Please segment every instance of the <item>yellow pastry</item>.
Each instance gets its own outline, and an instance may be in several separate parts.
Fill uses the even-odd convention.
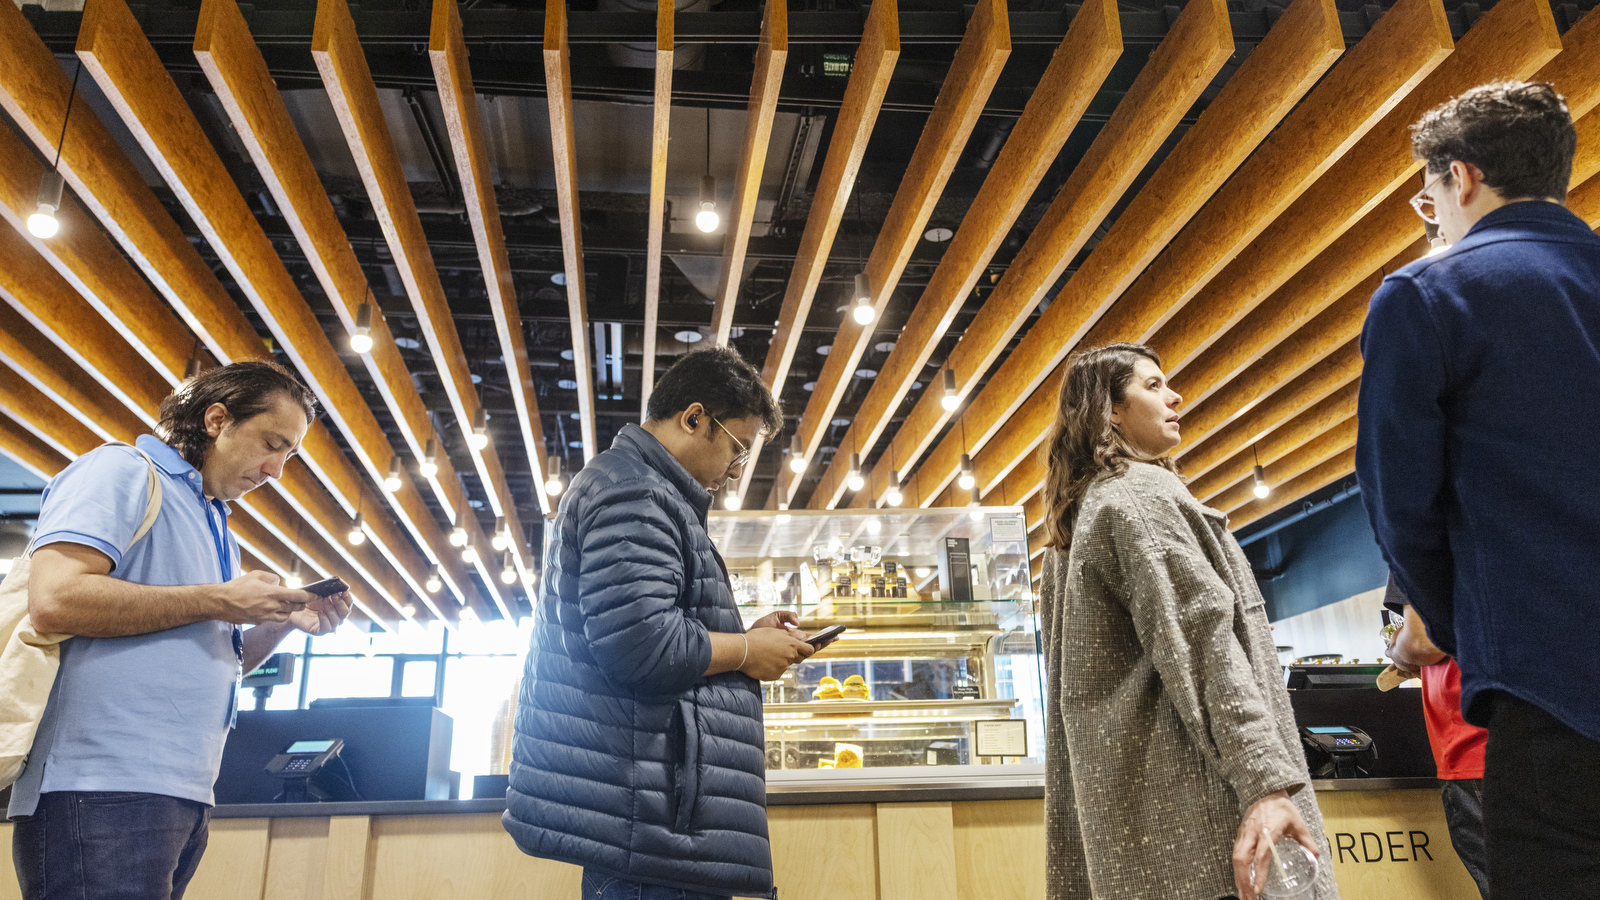
[[[836,748],[835,769],[863,768],[862,748],[857,745],[837,743]]]
[[[818,769],[831,769],[835,768],[835,761],[831,760],[821,759],[818,762]]]
[[[870,700],[870,689],[861,675],[851,675],[844,682],[841,689],[842,697],[847,699],[862,700]]]
[[[819,700],[833,700],[842,699],[843,695],[839,681],[831,676],[824,676],[814,692],[813,698]]]

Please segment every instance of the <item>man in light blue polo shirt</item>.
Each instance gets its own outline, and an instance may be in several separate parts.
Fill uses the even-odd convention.
[[[314,418],[314,398],[287,370],[266,360],[218,367],[185,382],[162,405],[157,434],[138,438],[136,450],[125,445],[106,445],[80,457],[53,479],[43,495],[30,578],[30,614],[38,630],[77,635],[61,644],[61,665],[32,752],[13,790],[9,814],[16,820],[12,855],[26,900],[117,897],[132,900],[180,899],[202,855],[224,741],[236,708],[238,676],[260,664],[293,628],[318,635],[336,628],[351,608],[346,593],[325,599],[279,586],[277,576],[259,571],[236,576],[239,552],[228,529],[229,503],[282,472]],[[162,483],[161,511],[147,535],[134,544],[131,539],[144,517],[152,463]]]

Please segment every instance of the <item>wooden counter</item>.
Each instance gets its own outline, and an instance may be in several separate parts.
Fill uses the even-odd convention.
[[[500,826],[499,800],[374,805],[369,815],[312,815],[229,817],[234,810],[220,808],[211,825],[210,845],[187,896],[196,900],[450,900],[470,898],[577,900],[581,882],[578,868],[523,856]],[[1044,897],[1043,800],[1031,799],[773,805],[769,811],[776,877],[782,900],[1027,900]],[[1451,848],[1437,789],[1325,790],[1318,793],[1335,853],[1335,871],[1344,900],[1477,900],[1477,890]],[[19,897],[14,879],[0,876],[0,900]],[[0,828],[9,845],[10,824]]]

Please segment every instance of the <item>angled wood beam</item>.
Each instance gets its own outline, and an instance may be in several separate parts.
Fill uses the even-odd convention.
[[[1169,156],[1173,162],[1162,166],[1112,227],[1085,267],[1093,273],[1075,281],[1111,299],[1250,154],[1344,50],[1335,8],[1324,0],[1303,0],[1290,8]],[[949,365],[966,384],[963,395],[975,384],[974,375],[993,367],[1017,330],[1040,302],[1172,128],[1194,97],[1173,90],[1140,96],[1137,82],[1033,233],[950,356]],[[919,457],[933,441],[946,419],[937,398],[925,394],[895,437],[895,456]],[[919,490],[940,488],[942,477],[953,477],[963,447],[948,439],[925,464],[930,476],[918,478]],[[1074,305],[1086,309],[1094,304],[1069,292],[1057,298],[1046,316],[1059,321]],[[1157,59],[1145,71],[1153,81]]]
[[[896,341],[840,443],[840,449],[807,504],[813,510],[837,505],[847,488],[850,452],[866,455],[877,443],[898,408],[1010,230],[1121,53],[1120,25],[1114,3],[1099,0],[1082,5],[1000,152]],[[1205,60],[1213,46],[1227,45],[1216,65],[1232,52],[1225,12],[1219,20],[1212,13],[1220,0],[1204,0],[1180,18],[1175,30],[1198,44],[1197,54]],[[895,460],[889,465],[907,468],[913,460]],[[854,368],[841,372],[846,386]],[[828,419],[818,419],[811,427],[821,429]]]
[[[643,359],[640,422],[648,420],[648,401],[653,389],[661,277],[663,233],[666,225],[666,182],[670,135],[671,91],[674,56],[675,0],[658,0],[654,106],[652,123],[650,197],[644,304]],[[786,5],[769,1],[763,22],[762,43],[758,49],[755,79],[758,85],[769,74],[763,67],[763,53],[769,66],[772,54],[768,32],[775,5],[780,10],[777,14],[786,28]],[[743,180],[737,185],[734,205],[730,210],[728,235],[731,242],[740,223],[742,192],[746,186]],[[769,117],[765,132],[760,135],[763,161],[771,123]],[[761,124],[752,118],[747,121],[747,152],[751,129]],[[751,116],[758,115],[754,106],[757,97],[753,88]],[[741,241],[735,248],[742,258],[744,245]],[[726,335],[723,331],[716,342],[726,344]],[[774,88],[772,105],[775,111],[776,92]],[[748,237],[747,220],[743,226]]]
[[[972,446],[985,448],[975,462],[981,487],[989,490],[1024,455],[1035,448],[1053,419],[1061,362],[1111,302],[1135,309],[1160,272],[1169,272],[1159,283],[1181,291],[1183,280],[1201,277],[1215,270],[1218,251],[1232,252],[1295,194],[1306,189],[1326,169],[1326,160],[1346,151],[1405,96],[1449,49],[1449,33],[1437,0],[1405,0],[1389,12],[1369,35],[1339,61],[1216,195],[1200,194],[1205,210],[1194,206],[1174,222],[1154,184],[1148,184],[1008,357],[964,417]],[[961,450],[946,439],[925,464],[936,471],[917,479],[937,488],[954,475]],[[1193,269],[1182,262],[1187,256],[1164,251],[1175,233],[1177,242],[1195,245],[1185,254],[1209,263]],[[1172,177],[1197,177],[1185,167],[1185,155],[1175,153],[1162,168],[1175,170]],[[1272,65],[1257,71],[1265,89],[1276,82]],[[1224,91],[1241,83],[1242,68]],[[986,443],[1004,437],[1004,444],[990,449]],[[1274,88],[1279,97],[1286,88],[1281,83]],[[1121,315],[1114,306],[1106,319]],[[1269,37],[1286,23],[1281,18]],[[1291,78],[1289,88],[1304,83]]]
[[[455,417],[457,429],[485,489],[490,508],[521,534],[514,503],[507,492],[498,456],[486,446],[483,450],[472,449],[474,422],[482,408],[459,336],[389,130],[347,5],[337,0],[318,2],[312,54],[386,240]],[[464,527],[477,556],[471,564],[504,616],[512,617],[509,602],[489,566],[495,555],[470,509],[457,507],[447,514],[457,527]]]
[[[572,90],[566,0],[548,0],[546,7],[543,58],[553,148],[553,156],[568,305],[584,461],[590,460],[598,451],[594,417],[595,402],[593,362],[588,341],[589,329],[575,153],[575,141],[572,117]],[[337,0],[322,0],[323,5],[339,5]]]
[[[874,322],[883,315],[912,254],[1011,51],[1008,11],[1004,0],[984,0],[977,5],[913,154],[865,267],[873,292]],[[846,316],[798,425],[804,459],[811,460],[820,447],[839,403],[853,380],[858,363],[874,339],[874,328]],[[799,487],[802,478],[781,465],[774,488],[779,502],[790,503]]]
[[[900,51],[897,3],[893,0],[880,0],[872,5],[854,58],[841,108],[834,122],[834,130],[804,228],[776,327],[763,369],[763,380],[775,392],[781,391],[847,203]]]
[[[75,111],[62,148],[60,171],[66,181],[150,280],[148,284],[135,273],[98,278],[81,269],[128,267],[119,253],[91,259],[68,253],[48,257],[75,284],[115,285],[137,298],[122,301],[133,318],[150,309],[154,322],[115,322],[119,332],[130,334],[161,325],[160,304],[149,290],[152,284],[173,305],[193,333],[221,361],[255,358],[268,352],[264,343],[93,111],[81,106]],[[41,154],[55,156],[71,85],[52,55],[14,6],[0,6],[0,56],[8,61],[0,70],[0,100],[22,134]],[[358,504],[378,511],[382,501],[365,502],[363,481],[320,422],[308,432],[304,457],[333,498],[321,491],[293,498],[309,522],[329,535],[342,534]],[[368,522],[373,540],[392,564],[404,565],[401,575],[418,591],[427,567],[390,517],[376,515]],[[193,335],[170,336],[162,346],[196,345]],[[167,356],[157,356],[165,370]],[[346,557],[356,566],[359,556]],[[33,162],[35,184],[39,166]]]
[[[1268,290],[1273,289],[1364,214],[1404,178],[1410,158],[1409,127],[1421,98],[1434,96],[1424,85],[1437,89],[1428,77],[1450,57],[1453,41],[1439,0],[1406,0],[1392,8],[1357,47],[1338,81],[1320,86],[1294,121],[1298,128],[1275,135],[1217,198],[1087,334],[1084,343],[1092,347],[1118,340],[1144,341],[1175,313],[1183,321],[1170,324],[1184,336],[1167,342],[1173,346],[1169,367],[1178,368],[1209,339],[1248,311],[1244,302],[1222,314],[1213,301],[1185,305],[1217,277],[1219,291],[1226,295],[1234,269],[1220,275],[1236,254],[1254,252],[1250,245],[1259,237],[1276,249],[1284,249],[1280,233],[1322,242],[1318,249],[1288,257],[1294,265],[1275,268]],[[1323,210],[1324,216],[1308,220],[1305,210]],[[1308,142],[1319,148],[1306,153]]]
[[[166,396],[165,390],[142,391],[144,405],[133,407],[103,386],[107,372],[92,369],[102,353],[112,353],[118,360],[113,373],[131,383],[160,383],[153,371],[124,344],[110,349],[84,345],[79,338],[86,332],[94,332],[98,316],[29,248],[16,240],[12,229],[0,227],[0,252],[8,260],[0,282],[0,356],[14,371],[54,404],[80,422],[100,439],[131,443],[158,419],[158,403]],[[380,602],[375,607],[371,598],[383,598],[405,589],[397,580],[376,583],[346,564],[339,571],[366,597],[365,610],[392,626],[397,617]],[[66,348],[75,348],[77,356],[70,355]]]
[[[77,48],[79,58],[240,287],[323,404],[326,412],[348,439],[368,478],[381,482],[394,455],[382,428],[241,194],[192,111],[123,0],[96,0],[86,5]],[[399,532],[385,510],[387,503],[359,482],[357,508],[365,517]],[[407,522],[434,528],[416,535],[436,553],[446,545],[430,516]],[[413,485],[403,484],[395,499],[411,499],[416,511],[424,511]],[[410,601],[406,594],[393,598],[397,609]],[[340,454],[336,461],[348,467],[349,461]],[[373,505],[368,508],[365,495],[372,495]]]
[[[769,0],[764,5],[761,33],[757,49],[739,171],[725,239],[722,263],[712,316],[712,328],[716,342],[726,346],[731,328],[748,244],[788,52],[787,3]],[[650,378],[653,360],[647,355],[652,345],[647,343],[646,378]],[[647,305],[647,327],[651,324],[650,311]],[[662,0],[663,9],[669,6],[668,0]],[[658,86],[662,77],[658,68]]]
[[[1228,524],[1229,529],[1236,530],[1260,518],[1299,500],[1308,494],[1334,483],[1354,473],[1355,450],[1352,446],[1274,489],[1268,498],[1253,501],[1230,514]]]
[[[35,434],[23,427],[8,415],[0,410],[0,452],[31,473],[47,481],[55,476],[70,460],[57,450],[38,438]]]
[[[494,180],[457,5],[449,0],[435,0],[429,51],[450,136],[468,219],[471,225],[507,372],[519,431],[536,486],[547,481],[545,440],[534,388],[515,287],[494,190]],[[526,569],[526,550],[520,527],[515,530],[514,559]],[[552,501],[542,489],[535,490],[542,513],[554,512]]]
[[[1355,446],[1357,434],[1357,420],[1353,416],[1297,445],[1288,452],[1263,465],[1264,475],[1269,487],[1286,483],[1341,452]],[[1201,502],[1225,512],[1232,512],[1256,500],[1253,479],[1248,476]]]
[[[1188,486],[1197,499],[1207,503],[1226,490],[1243,482],[1248,490],[1257,458],[1264,467],[1275,462],[1347,419],[1353,420],[1356,412],[1355,401],[1349,396],[1350,392],[1340,390],[1293,417],[1203,475],[1190,479]],[[1279,484],[1284,478],[1275,478],[1270,483]]]
[[[1352,340],[1244,414],[1217,431],[1209,439],[1177,456],[1178,469],[1191,479],[1199,478],[1234,455],[1246,449],[1295,416],[1330,397],[1338,397],[1340,402],[1354,402],[1361,369],[1359,342]]]
[[[197,27],[195,52],[237,134],[263,178],[345,328],[353,333],[361,304],[372,301],[365,276],[239,10],[231,0],[205,0]],[[422,400],[383,316],[374,310],[371,326],[372,351],[361,357],[415,460],[422,461],[428,440],[435,440],[437,473],[432,479],[417,478],[431,487],[451,522],[468,508],[464,490]],[[448,545],[409,471],[402,471],[400,489],[387,498],[396,515],[424,548],[430,562],[441,564],[441,580],[456,585],[473,583],[467,567],[458,562],[458,551]],[[349,441],[361,456],[370,478],[382,481],[395,454],[362,401],[361,408],[343,421]],[[469,539],[483,557],[490,552],[474,516],[466,516]],[[449,617],[424,590],[421,598],[433,614]],[[291,317],[304,316],[289,298],[283,299]],[[262,311],[263,318],[275,322],[274,313]]]
[[[1173,365],[1181,365],[1245,315],[1387,197],[1410,182],[1422,164],[1411,156],[1410,127],[1424,111],[1471,87],[1492,80],[1529,77],[1559,53],[1562,45],[1546,0],[1515,0],[1500,4],[1478,21],[1448,58],[1312,186],[1195,295],[1166,342],[1174,349]],[[1101,337],[1144,340],[1157,321],[1139,331],[1122,326],[1100,332]]]
[[[1537,73],[1535,80],[1548,82],[1563,95],[1575,120],[1585,117],[1600,104],[1600,13],[1592,9],[1562,37],[1563,52]]]

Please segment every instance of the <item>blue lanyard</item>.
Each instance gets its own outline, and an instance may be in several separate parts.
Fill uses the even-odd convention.
[[[202,493],[200,498],[206,510],[206,517],[218,556],[222,582],[226,583],[232,579],[232,563],[231,554],[227,549],[227,544],[223,536],[227,531],[226,520],[220,533],[216,523],[216,517],[225,515],[217,506],[215,501],[208,502]]]

